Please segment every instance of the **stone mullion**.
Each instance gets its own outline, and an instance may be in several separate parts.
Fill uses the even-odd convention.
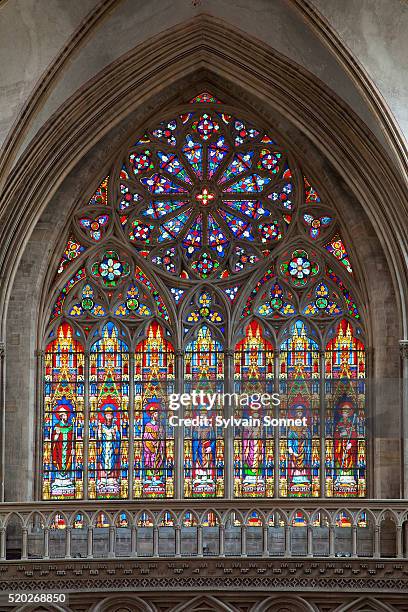
[[[402,365],[402,434],[403,456],[402,469],[403,467],[402,488],[402,498],[408,498],[408,340],[402,340],[400,343],[400,350]]]
[[[174,427],[174,444],[175,448],[174,457],[174,467],[173,471],[175,480],[174,495],[175,499],[180,499],[184,497],[184,427]],[[183,350],[178,348],[175,352],[175,371],[176,375],[175,380],[175,387],[174,392],[180,396],[184,390],[184,378],[183,373],[184,367]],[[184,406],[180,405],[178,412],[173,414],[181,418],[184,418]]]
[[[71,556],[71,552],[72,532],[72,527],[67,525],[66,529],[65,554],[65,558],[70,560]]]
[[[225,491],[224,496],[228,499],[234,499],[234,426],[227,426],[224,431],[224,473]],[[224,364],[225,371],[224,382],[224,393],[234,393],[234,352],[232,348],[225,351]],[[222,408],[223,416],[228,419],[234,415],[234,409],[233,402],[228,401]]]
[[[133,351],[129,357],[129,393],[128,434],[128,499],[133,499],[133,493],[134,489],[133,485],[134,475],[134,425],[135,401],[135,356]]]
[[[381,555],[380,550],[380,526],[379,524],[375,524],[374,529],[374,551],[373,558],[376,559],[380,558]]]
[[[87,538],[87,558],[92,558],[93,556],[93,544],[94,530],[94,526],[92,525],[88,525]]]
[[[280,453],[280,443],[279,426],[274,427],[274,498],[278,498],[279,496]],[[279,379],[279,370],[280,352],[277,346],[274,355],[274,386],[275,392],[279,394],[280,398]],[[274,417],[279,419],[280,405],[279,403],[278,405],[274,407]]]
[[[83,446],[83,498],[88,500],[88,482],[89,472],[88,468],[89,462],[89,430],[90,408],[90,351],[86,350],[84,353],[84,423]]]
[[[403,542],[402,525],[397,525],[396,530],[396,555],[398,559],[404,558],[403,557]]]
[[[319,354],[319,403],[320,401],[319,410],[319,425],[320,433],[319,431],[320,441],[319,473],[320,479],[320,497],[326,497],[326,489],[325,485],[326,481],[326,468],[325,459],[326,455],[325,444],[325,422],[326,417],[325,386],[325,351],[321,350]]]
[[[6,560],[6,528],[1,526],[0,531],[0,559],[1,561]]]
[[[22,543],[21,560],[27,560],[28,556],[28,529],[25,525],[22,528]],[[45,552],[43,547],[43,554]]]
[[[353,524],[352,527],[352,547],[351,556],[354,558],[358,557],[357,556],[357,530],[358,528],[356,524]]]
[[[43,383],[44,375],[44,351],[38,350],[36,354],[37,393],[36,414],[36,437],[35,460],[34,472],[36,476],[34,484],[34,499],[42,500],[43,474],[43,467],[42,463],[43,455],[43,433],[44,403]],[[2,477],[1,500],[4,501],[4,480]],[[4,371],[4,355],[3,353],[1,366],[2,374]],[[3,441],[2,448],[2,465],[4,465],[3,460],[3,454],[5,445]],[[1,380],[1,389],[3,389],[3,385]],[[2,428],[3,426],[3,417],[2,419]]]

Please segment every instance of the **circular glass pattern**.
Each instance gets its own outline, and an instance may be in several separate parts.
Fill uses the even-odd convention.
[[[130,271],[129,263],[122,261],[116,251],[110,250],[105,251],[101,259],[92,264],[91,271],[92,276],[100,280],[105,287],[110,288],[114,288],[119,284],[121,280],[129,275]]]
[[[283,151],[271,137],[247,122],[216,109],[205,109],[196,104],[191,111],[161,123],[146,133],[129,151],[119,176],[119,211],[121,225],[127,237],[139,253],[165,272],[183,278],[225,278],[232,274],[240,273],[260,262],[282,239],[292,219],[294,207],[294,190],[292,174]]]
[[[319,271],[319,266],[317,262],[310,259],[308,253],[302,249],[297,249],[291,253],[290,257],[281,263],[280,268],[281,274],[289,280],[295,287],[302,287],[306,285],[310,279],[317,275]]]

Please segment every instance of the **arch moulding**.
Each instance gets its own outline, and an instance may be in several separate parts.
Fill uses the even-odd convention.
[[[6,334],[9,302],[21,259],[26,253],[30,238],[38,222],[64,183],[78,171],[79,162],[92,157],[92,152],[99,148],[99,160],[92,160],[94,176],[87,180],[96,182],[122,146],[132,127],[176,103],[188,88],[208,83],[235,97],[261,115],[280,116],[305,138],[293,148],[300,158],[308,159],[307,141],[329,161],[375,230],[374,243],[381,245],[380,250],[391,265],[387,269],[393,288],[393,309],[397,302],[388,342],[405,333],[408,291],[407,272],[404,262],[404,215],[403,186],[396,170],[373,135],[361,124],[361,120],[332,93],[307,72],[248,36],[209,16],[200,16],[188,23],[170,30],[137,47],[114,63],[69,99],[42,129],[26,150],[9,179],[4,192],[4,221],[0,230],[0,263],[3,279],[0,297],[1,326],[0,338]],[[60,230],[69,214],[69,209],[61,211],[62,218],[56,222]],[[42,253],[44,276],[49,263],[47,254]],[[104,145],[114,130],[116,137],[105,150]],[[239,47],[242,51],[238,60],[235,49]],[[33,343],[38,347],[38,337]],[[38,302],[41,311],[41,298]]]
[[[9,295],[17,265],[31,232],[50,198],[73,167],[112,127],[120,123],[133,110],[141,106],[149,107],[149,100],[168,85],[207,69],[227,82],[235,83],[265,108],[273,107],[303,132],[325,155],[336,168],[360,202],[375,229],[386,255],[393,263],[392,272],[397,294],[402,336],[406,336],[407,274],[406,266],[407,238],[404,232],[404,186],[396,170],[380,145],[358,117],[314,77],[262,43],[210,16],[201,15],[187,23],[171,29],[137,47],[111,65],[70,98],[43,127],[21,157],[4,190],[3,219],[0,237],[2,278],[1,313],[3,337]],[[240,47],[239,59],[235,50]]]

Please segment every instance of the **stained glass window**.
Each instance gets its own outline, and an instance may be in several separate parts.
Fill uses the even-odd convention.
[[[341,237],[337,233],[324,247],[335,257],[336,257],[350,274],[353,272],[350,264],[349,257],[347,252],[343,241]]]
[[[175,368],[173,345],[165,338],[164,330],[154,321],[148,328],[146,338],[137,345],[135,352],[135,405],[134,428],[134,497],[155,498],[174,497],[174,472],[175,468],[174,429],[169,425],[168,396],[174,392]]]
[[[89,429],[89,453],[88,457],[89,475],[88,493],[90,498],[107,499],[128,498],[129,436],[129,352],[127,343],[122,339],[120,330],[113,322],[109,322],[101,329],[101,338],[91,345],[90,360],[90,406]]]
[[[330,331],[331,338],[327,344],[325,357],[326,367],[326,398],[327,406],[325,428],[326,426],[326,496],[331,497],[364,497],[366,493],[365,388],[366,365],[364,344],[353,327],[348,320],[344,319]]]
[[[214,110],[199,109],[177,116],[149,130],[144,138],[135,143],[124,161],[120,181],[120,209],[123,209],[123,195],[129,203],[122,221],[125,231],[137,250],[143,250],[150,261],[160,269],[174,275],[186,274],[193,277],[219,279],[224,272],[236,273],[261,261],[285,235],[295,207],[293,181],[286,154],[275,140],[240,118],[220,112],[216,98],[205,92],[190,101],[198,106],[213,104]],[[239,246],[241,265],[237,268],[231,256]],[[136,209],[132,206],[132,193],[146,204]],[[245,144],[245,151],[238,150]]]
[[[59,274],[63,273],[72,261],[81,255],[85,251],[85,247],[80,244],[75,238],[71,237],[68,240],[60,261],[57,272]]]
[[[280,344],[279,367],[280,393],[280,416],[287,419],[287,426],[280,426],[279,472],[279,488],[281,497],[302,497],[319,496],[320,492],[320,367],[319,345],[316,334],[299,318],[284,331],[285,340]]]
[[[43,439],[43,499],[80,499],[83,495],[83,467],[84,401],[84,348],[72,326],[65,322],[56,329],[56,338],[49,343],[45,352]]]
[[[59,246],[44,326],[43,469],[43,499],[132,499],[222,497],[356,497],[366,495],[366,476],[364,307],[346,228],[320,177],[307,174],[274,128],[239,108],[227,107],[219,96],[204,89],[133,137],[94,192],[82,194]],[[194,398],[176,414],[192,421],[181,429],[169,426],[168,395],[183,390]],[[258,407],[254,395],[280,393],[281,406]],[[233,396],[227,407],[222,399],[209,399],[226,391]],[[217,417],[241,419],[224,429]],[[276,417],[277,425],[264,424],[263,416]],[[237,407],[234,394],[244,399]]]
[[[196,390],[204,392],[202,396],[185,408],[185,418],[196,419],[196,424],[184,427],[184,491],[186,497],[222,497],[224,493],[224,432],[222,426],[217,426],[216,417],[223,415],[222,406],[218,400],[212,407],[208,396],[223,393],[224,385],[224,357],[222,343],[214,337],[214,333],[209,326],[204,325],[197,329],[196,337],[187,344],[185,351],[184,368],[185,392],[192,396],[192,392]]]
[[[272,497],[274,493],[274,458],[275,454],[274,437],[274,428],[270,425],[265,425],[263,421],[265,416],[275,417],[275,406],[269,402],[262,403],[262,397],[265,393],[272,397],[274,390],[274,351],[271,338],[267,339],[264,331],[256,321],[252,321],[246,328],[245,337],[237,343],[234,355],[234,370],[235,392],[239,399],[234,408],[234,415],[240,424],[235,426],[234,435],[234,495],[238,497]]]

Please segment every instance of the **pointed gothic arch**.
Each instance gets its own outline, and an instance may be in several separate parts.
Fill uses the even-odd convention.
[[[88,350],[81,389],[85,399],[79,422],[75,411],[63,411],[52,383],[47,392],[49,407],[45,424],[46,475],[42,488],[44,499],[121,499],[168,497],[253,497],[364,496],[366,492],[366,445],[364,433],[364,369],[359,384],[358,424],[352,395],[345,395],[343,378],[351,378],[355,359],[336,353],[334,369],[343,364],[338,376],[343,382],[343,395],[331,393],[337,402],[342,400],[341,418],[334,408],[332,442],[325,443],[326,391],[323,337],[336,327],[350,337],[352,320],[361,321],[359,301],[348,290],[354,274],[342,233],[341,219],[327,197],[313,186],[281,133],[246,111],[226,104],[206,90],[165,113],[126,142],[96,191],[79,200],[72,219],[53,282],[48,288],[52,307],[46,329],[68,330],[85,339]],[[197,427],[174,428],[166,403],[178,380],[184,380],[186,393],[204,393],[183,408],[181,416],[198,420]],[[72,388],[69,363],[62,373],[57,356],[53,371],[61,388]],[[220,398],[226,391],[235,399],[249,396],[244,411],[221,404]],[[260,406],[259,398],[279,388],[281,405]],[[355,433],[359,436],[355,453],[337,437]],[[236,416],[232,436],[227,435],[222,416]],[[364,365],[364,344],[360,342],[358,358]],[[218,397],[218,406],[211,405],[210,395]],[[77,390],[69,390],[75,405]],[[353,294],[361,296],[354,280]],[[281,424],[287,417],[291,424],[286,428]],[[338,350],[346,351],[340,338]],[[308,234],[300,229],[306,223]]]
[[[232,103],[236,104],[235,100],[239,99],[241,97],[251,108],[251,112],[260,113],[265,117],[270,117],[274,114],[271,108],[270,101],[266,101],[264,97],[265,87],[263,88],[262,99],[262,104],[260,104],[260,100],[258,99],[259,89],[252,88],[252,93],[244,89],[241,81],[233,84],[228,78],[227,73],[217,77],[213,72],[210,65],[208,72],[198,75],[196,80],[192,80],[185,89],[184,91],[190,91],[192,96],[197,91],[196,82],[201,79],[201,83],[203,83],[205,79],[206,84],[211,83],[211,89],[222,98],[222,95],[227,95]],[[287,120],[281,117],[280,120],[282,126],[286,123],[288,130],[284,129],[283,131],[290,135],[296,145],[294,145],[298,153],[301,151],[305,151],[309,145],[312,152],[305,167],[307,174],[312,177],[312,183],[316,183],[318,192],[324,190],[324,186],[320,182],[319,174],[315,171],[319,164],[317,150],[311,141],[303,140],[298,138],[299,134],[295,134],[296,130],[291,126]],[[382,333],[381,331],[384,321],[377,318],[373,318],[371,315],[365,318],[368,325],[367,331],[367,335],[369,339],[368,344],[369,347],[376,342],[375,338],[381,337]],[[385,351],[382,345],[376,353],[376,359],[373,363],[373,367],[385,368],[387,367],[391,369],[394,367],[397,359],[396,351],[394,351],[392,362],[389,358],[389,351],[387,346],[387,359],[385,359]],[[366,313],[366,308],[369,308],[366,296],[368,292],[363,289],[366,281],[372,288],[373,284],[373,279],[372,268],[370,274],[367,270],[371,267],[371,262],[368,260],[367,267],[364,271],[364,277],[361,281],[362,293],[362,298],[360,306],[365,315]],[[105,162],[106,156],[104,161],[99,160],[99,164],[89,168],[89,171],[83,173],[83,177],[87,174],[86,182],[93,181],[96,186],[96,176],[98,175],[100,181],[101,175],[100,170],[104,165],[106,171],[101,174],[106,176],[109,164]],[[113,150],[123,142],[123,133],[128,131],[128,128],[121,125],[121,134],[116,141],[112,141],[108,138],[105,143],[111,142],[110,143],[106,150],[110,152],[109,153],[111,160],[115,156],[117,151]],[[332,120],[333,122],[330,129],[332,133],[333,130],[339,131],[339,126],[338,121],[342,121],[342,114],[339,110],[339,115],[335,121],[333,116],[330,116],[329,112],[325,114],[323,123],[328,126]],[[334,175],[330,176],[331,171],[324,174],[324,182],[331,186],[329,190],[330,191],[334,188],[333,192],[337,190],[338,195],[342,189],[336,187],[334,179]],[[393,335],[394,339],[397,337],[399,332],[395,332],[399,324],[398,321],[398,314],[394,312],[388,321],[393,321],[392,325],[394,330]],[[350,178],[353,174],[353,180],[359,181],[355,175],[358,165],[357,160],[355,160],[354,171],[348,162],[344,167],[344,169],[347,165],[347,170],[350,174]],[[383,254],[380,247],[374,257],[374,253],[371,252],[370,257],[373,257],[375,260],[380,259],[384,262]],[[319,132],[319,128],[315,125],[313,120],[305,131],[310,135],[313,131],[312,125],[317,128],[316,134]],[[357,259],[361,257],[364,241],[361,241],[357,249]],[[163,107],[164,102],[166,95],[163,88],[161,92],[160,107]],[[244,295],[243,287],[237,287],[237,299]],[[395,491],[396,481],[388,480],[387,485],[389,484]],[[305,125],[305,115],[301,112],[302,130]],[[336,154],[331,156],[331,160],[336,157],[335,165],[338,166],[339,159],[337,158],[338,150]],[[315,82],[313,92],[316,93],[319,89]],[[22,488],[17,482],[12,484],[12,487],[18,487]],[[30,466],[30,473],[35,473],[34,466]],[[135,122],[140,125],[140,119],[141,115],[139,115]],[[372,485],[371,490],[377,494],[378,494],[378,488],[374,489]],[[289,70],[288,76],[290,82],[293,76]],[[380,292],[377,292],[376,300],[380,301],[383,299],[378,297]],[[376,333],[374,334],[371,328],[373,324],[376,329]],[[43,313],[45,308],[38,308],[38,312]],[[147,115],[152,116],[150,106]],[[350,160],[354,153],[350,148]],[[352,223],[356,227],[355,222],[357,218],[353,218]],[[171,95],[173,98],[171,102],[172,104],[174,101],[174,91]],[[388,186],[390,185],[388,181],[389,177],[388,173],[386,180]],[[42,336],[41,326],[39,326],[39,334]],[[53,173],[50,168],[49,176],[53,176]],[[39,455],[37,458],[37,468],[39,465]],[[361,167],[362,174],[365,174],[365,170]],[[347,194],[342,194],[345,195],[344,201],[347,201]],[[340,278],[334,269],[333,271],[338,278]],[[39,346],[41,344],[34,342],[35,346]],[[364,195],[363,199],[366,205],[366,198]],[[343,125],[344,130],[347,131],[347,127]],[[387,165],[387,173],[392,170],[390,170]],[[84,194],[86,190],[89,194],[89,190],[84,188]],[[370,289],[370,296],[374,295]],[[181,95],[177,98],[180,102]],[[350,198],[353,199],[354,195],[350,195]],[[345,202],[341,202],[342,208]],[[387,286],[391,292],[390,285]],[[208,54],[212,56],[212,51]],[[228,82],[228,87],[226,87],[226,82]],[[229,85],[234,85],[231,89]],[[291,81],[290,86],[294,85]],[[26,485],[30,488],[31,484]],[[203,87],[200,83],[200,89]],[[213,40],[211,44],[215,44]],[[343,177],[345,173],[342,171]],[[397,196],[395,200],[399,200]],[[282,106],[279,107],[282,111]],[[127,125],[130,125],[127,120]],[[323,140],[326,141],[326,140],[323,136]],[[86,183],[82,182],[83,186]],[[401,294],[404,292],[401,289]],[[258,93],[254,94],[256,90]],[[390,336],[390,343],[392,340]],[[375,154],[372,150],[371,153]],[[381,333],[378,333],[379,329]],[[376,486],[380,486],[378,483]],[[26,452],[23,456],[25,457]],[[362,193],[358,195],[363,195]],[[392,267],[390,263],[390,268]],[[386,267],[388,271],[387,264]]]

